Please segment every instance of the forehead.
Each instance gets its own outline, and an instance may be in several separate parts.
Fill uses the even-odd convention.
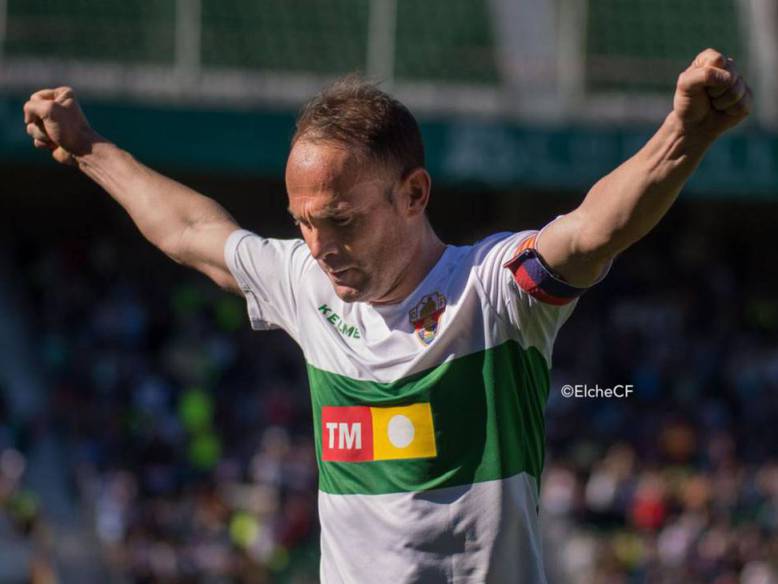
[[[289,210],[294,214],[311,213],[321,209],[333,207],[348,208],[359,208],[369,204],[376,194],[381,195],[386,187],[386,171],[380,166],[365,160],[364,156],[359,156],[345,145],[322,142],[298,141],[292,148],[287,163],[285,178],[289,201]]]

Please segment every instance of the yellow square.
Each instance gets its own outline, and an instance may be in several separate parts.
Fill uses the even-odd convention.
[[[418,403],[407,406],[393,407],[371,407],[374,451],[374,460],[425,458],[437,456],[433,421],[430,403]]]

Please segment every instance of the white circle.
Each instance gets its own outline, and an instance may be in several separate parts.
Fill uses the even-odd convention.
[[[415,429],[411,420],[406,416],[401,414],[397,414],[390,419],[388,426],[388,436],[391,444],[397,448],[405,448],[412,442],[415,434]]]

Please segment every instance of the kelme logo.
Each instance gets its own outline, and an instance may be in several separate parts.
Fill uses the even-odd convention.
[[[428,458],[437,456],[432,414],[430,403],[418,403],[412,405],[396,407],[346,406],[323,406],[321,414],[321,445],[323,461],[344,462],[360,462],[399,459]]]
[[[327,304],[323,304],[318,309],[321,314],[329,324],[330,323],[342,336],[349,338],[361,339],[360,330],[354,325],[350,325],[343,321],[339,314],[335,313]]]
[[[439,321],[446,307],[447,301],[445,296],[436,291],[431,294],[424,296],[419,303],[409,312],[409,318],[415,329],[415,334],[424,345],[429,345],[435,338],[439,329]]]

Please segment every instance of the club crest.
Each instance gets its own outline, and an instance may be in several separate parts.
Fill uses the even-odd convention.
[[[439,326],[439,322],[447,303],[446,297],[438,292],[433,292],[432,294],[426,295],[420,301],[409,313],[410,320],[414,327],[416,335],[424,345],[429,345],[433,341],[437,334]]]

